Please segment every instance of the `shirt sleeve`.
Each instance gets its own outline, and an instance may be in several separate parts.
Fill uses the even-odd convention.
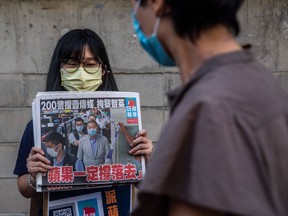
[[[74,145],[74,141],[77,140],[72,132],[71,134],[70,132],[68,139],[69,139],[69,144],[70,142],[73,146]]]
[[[176,198],[197,206],[213,209],[223,212],[244,215],[248,212],[252,215],[261,215],[261,213],[257,214],[254,210],[264,205],[270,205],[265,198],[262,180],[258,175],[257,165],[253,156],[253,152],[246,136],[238,125],[232,110],[224,104],[211,103],[201,104],[195,109],[190,111],[183,108],[182,112],[172,116],[168,125],[161,136],[160,141],[154,154],[140,191],[141,208],[145,207],[149,208],[149,199],[156,196],[161,200],[165,197]]]
[[[26,165],[27,162],[26,161],[34,144],[33,128],[33,124],[32,119],[26,126],[26,127],[22,136],[18,152],[18,154],[13,174],[20,176],[28,173],[28,171]]]

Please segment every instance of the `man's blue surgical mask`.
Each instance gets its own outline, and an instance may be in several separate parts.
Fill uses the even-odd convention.
[[[84,127],[83,125],[79,125],[81,126],[77,126],[75,127],[78,132],[81,133]]]
[[[48,155],[50,155],[52,158],[56,158],[58,155],[59,151],[60,150],[56,151],[55,150],[57,146],[53,148],[46,147],[48,148],[46,148]]]
[[[164,66],[175,66],[175,62],[171,59],[161,44],[161,43],[157,37],[157,33],[159,26],[160,22],[160,18],[157,18],[152,35],[148,37],[147,37],[141,29],[140,24],[136,17],[137,11],[139,7],[141,1],[137,1],[134,11],[132,14],[133,24],[134,29],[139,41],[142,46],[154,59],[156,61],[161,65]]]
[[[92,129],[87,129],[88,135],[91,137],[95,136],[97,132],[98,131],[94,128],[90,128]]]

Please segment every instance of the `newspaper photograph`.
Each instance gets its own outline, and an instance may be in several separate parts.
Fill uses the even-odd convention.
[[[145,162],[143,156],[136,157],[129,154],[130,144],[133,140],[137,132],[142,129],[140,102],[139,93],[133,92],[39,92],[36,96],[32,104],[33,123],[35,142],[35,146],[41,147],[53,167],[45,176],[38,174],[36,180],[37,191],[42,191],[42,187],[46,189],[69,188],[69,186],[78,186],[114,184],[138,182],[142,180],[145,173]]]

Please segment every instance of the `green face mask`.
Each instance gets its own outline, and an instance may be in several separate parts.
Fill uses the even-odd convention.
[[[95,91],[102,83],[102,68],[98,68],[100,69],[96,72],[94,73],[89,73],[85,71],[83,67],[79,67],[75,72],[70,73],[63,69],[60,69],[61,77],[62,83],[61,81],[61,86],[63,86],[66,90],[71,91]]]

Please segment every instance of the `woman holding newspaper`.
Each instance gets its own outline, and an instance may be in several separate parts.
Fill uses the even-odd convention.
[[[50,65],[49,71],[47,76],[46,91],[118,91],[107,55],[105,47],[100,37],[94,32],[88,29],[81,30],[77,29],[65,34],[59,41],[54,51]],[[17,183],[20,193],[27,198],[31,198],[31,204],[30,215],[42,215],[42,197],[41,193],[36,193],[35,188],[35,178],[37,172],[45,173],[53,168],[49,160],[45,156],[44,152],[40,148],[34,147],[33,128],[33,124],[31,120],[27,125],[22,138],[14,171],[14,174],[18,175]],[[153,144],[147,136],[146,130],[142,130],[137,133],[135,138],[130,144],[131,149],[128,153],[134,156],[140,155],[144,155],[147,162],[152,154]]]

